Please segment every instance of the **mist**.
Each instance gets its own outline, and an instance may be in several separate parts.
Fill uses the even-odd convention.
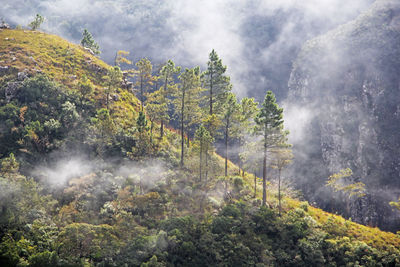
[[[79,179],[85,176],[96,175],[103,173],[99,176],[103,176],[107,173],[112,174],[113,177],[123,177],[122,181],[127,178],[144,186],[145,186],[148,191],[155,187],[158,182],[165,179],[167,170],[166,165],[161,159],[151,159],[144,162],[131,161],[127,162],[122,162],[118,160],[108,159],[105,161],[97,159],[98,160],[91,160],[88,155],[72,156],[78,154],[74,152],[70,152],[68,153],[63,153],[63,156],[54,159],[45,164],[40,164],[33,169],[29,174],[34,177],[36,177],[42,182],[56,189],[66,187],[74,179]],[[119,180],[115,178],[114,180]]]
[[[227,0],[207,1],[169,1],[151,0],[144,3],[140,1],[97,1],[81,0],[38,1],[4,0],[0,9],[0,16],[13,25],[27,26],[37,12],[47,18],[42,28],[46,31],[57,34],[76,43],[80,42],[82,30],[86,28],[91,32],[100,46],[102,53],[100,57],[112,65],[116,51],[123,49],[131,52],[131,59],[136,60],[142,57],[149,57],[154,64],[159,64],[171,58],[179,65],[188,66],[200,65],[204,70],[210,50],[215,49],[228,67],[228,73],[231,77],[234,91],[241,97],[252,96],[261,101],[267,90],[273,90],[281,102],[287,96],[287,84],[292,67],[292,63],[304,42],[354,18],[367,8],[374,0],[355,0],[350,2],[343,0],[305,1],[285,0],[279,1],[265,0],[232,2]]]

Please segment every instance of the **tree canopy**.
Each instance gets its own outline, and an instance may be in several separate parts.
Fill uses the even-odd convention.
[[[97,55],[100,54],[100,50],[99,46],[95,41],[93,38],[92,34],[86,29],[84,29],[82,34],[81,45],[89,49],[95,54]]]

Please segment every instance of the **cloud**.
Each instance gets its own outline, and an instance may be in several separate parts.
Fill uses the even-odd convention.
[[[288,104],[286,102],[283,106],[284,110],[284,121],[285,129],[289,130],[290,133],[289,138],[289,143],[294,144],[300,144],[305,139],[305,135],[309,135],[309,124],[318,112],[317,110],[312,108],[308,106],[297,105],[292,103]]]
[[[209,53],[214,47],[228,67],[228,72],[231,76],[235,91],[240,96],[251,95],[261,99],[267,89],[273,89],[280,100],[286,96],[286,87],[291,69],[291,64],[300,48],[305,41],[353,18],[370,5],[373,0],[355,0],[351,1],[341,0],[307,0],[303,1],[289,0],[267,0],[245,1],[209,0],[205,1],[183,0],[113,1],[68,0],[48,1],[44,0],[40,1],[4,0],[0,9],[0,16],[14,24],[27,25],[36,13],[40,13],[47,18],[44,28],[75,42],[79,42],[81,30],[86,27],[92,32],[102,49],[102,57],[111,64],[117,49],[130,50],[135,60],[141,57],[149,57],[156,64],[171,58],[181,65],[188,66],[199,65],[205,69]]]
[[[83,158],[68,158],[60,159],[54,162],[49,166],[38,165],[32,172],[32,175],[36,177],[40,177],[42,181],[46,182],[51,185],[56,186],[62,186],[66,184],[71,178],[75,178],[83,176],[88,174],[92,172],[96,169],[96,165],[94,163],[87,160]]]
[[[55,188],[66,186],[71,179],[78,178],[94,173],[104,177],[105,173],[110,173],[114,177],[132,178],[133,180],[138,181],[149,190],[155,187],[159,181],[162,181],[166,176],[167,169],[164,162],[159,159],[150,159],[145,162],[125,161],[121,163],[119,159],[108,159],[107,161],[97,160],[91,160],[88,156],[81,153],[71,152],[63,153],[54,152],[52,159],[46,164],[41,164],[35,167],[33,171],[29,174],[39,179],[43,182]]]

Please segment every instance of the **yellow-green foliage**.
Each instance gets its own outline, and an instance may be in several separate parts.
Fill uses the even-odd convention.
[[[355,240],[363,242],[372,247],[379,249],[383,249],[400,248],[400,236],[390,232],[383,231],[376,227],[371,227],[358,224],[349,220],[347,220],[342,217],[305,204],[304,202],[288,197],[284,197],[282,201],[284,210],[289,211],[300,207],[304,210],[327,232],[333,236],[331,237],[342,236],[348,237],[352,240]],[[271,189],[271,186],[269,186],[267,201],[272,207],[276,207],[277,203],[277,198],[274,193],[275,188]],[[244,180],[248,187],[253,188],[254,176],[246,172]],[[258,184],[257,194],[257,198],[261,198],[261,188]]]
[[[308,214],[314,218],[321,226],[323,229],[334,236],[346,236],[352,239],[356,240],[361,241],[372,247],[380,249],[387,249],[392,247],[399,248],[400,246],[400,237],[393,233],[381,231],[380,229],[366,226],[355,223],[349,220],[345,220],[343,217],[329,213],[317,208],[309,206],[308,209]],[[295,200],[291,200],[289,205],[293,208],[301,205],[301,202]]]
[[[399,210],[400,210],[400,196],[399,199],[396,203],[395,201],[389,203],[391,206]]]
[[[0,66],[8,66],[12,68],[9,74],[2,77],[0,83],[14,75],[19,71],[27,69],[29,73],[42,72],[70,88],[76,88],[80,79],[85,75],[94,83],[96,99],[102,100],[103,88],[102,79],[110,66],[88,52],[78,45],[72,44],[57,36],[43,33],[38,31],[12,30],[1,30],[0,35]],[[363,242],[372,247],[381,249],[400,248],[400,237],[394,234],[381,231],[379,229],[360,225],[333,214],[328,213],[287,196],[282,199],[284,211],[300,208],[310,215],[319,225],[323,229],[332,235],[332,243],[336,237],[346,237]],[[111,106],[114,122],[126,129],[134,127],[137,117],[137,112],[140,106],[138,99],[131,93],[126,90],[117,90],[118,99],[113,100]],[[179,135],[175,129],[170,129],[165,131],[167,137],[164,143],[169,146],[168,152],[178,157]],[[253,175],[245,173],[243,186],[252,192],[254,180]],[[267,201],[272,207],[276,207],[277,200],[270,188]],[[230,175],[236,175],[240,169],[229,160],[228,165]],[[213,158],[222,171],[224,159],[216,154]],[[260,185],[258,185],[258,198],[260,198]],[[160,127],[156,123],[155,128]]]
[[[352,177],[353,173],[351,169],[347,168],[342,170],[338,173],[336,173],[332,175],[328,178],[327,185],[331,187],[337,192],[342,192],[346,194],[350,198],[354,196],[358,197],[362,197],[365,196],[365,184],[361,182],[352,183],[345,180]]]
[[[84,75],[93,83],[94,87],[95,99],[104,102],[103,91],[104,91],[103,80],[103,76],[107,74],[107,69],[112,68],[101,60],[88,52],[81,46],[67,41],[58,36],[37,31],[21,30],[4,30],[0,32],[0,58],[1,66],[7,66],[11,67],[10,76],[16,75],[17,72],[26,70],[32,74],[41,72],[70,88],[77,88],[80,80]],[[126,127],[131,127],[136,119],[139,102],[135,96],[125,90],[118,91],[119,99],[112,104],[113,114],[115,120]],[[7,79],[7,75],[2,78]]]
[[[58,36],[44,33],[39,31],[19,30],[2,30],[0,33],[0,61],[2,66],[7,66],[12,67],[19,71],[26,69],[32,73],[41,71],[56,80],[66,85],[72,85],[78,81],[80,77],[84,74],[98,87],[100,87],[101,81],[101,77],[106,73],[106,69],[110,67],[98,58],[86,51],[79,45],[73,44],[65,40]]]

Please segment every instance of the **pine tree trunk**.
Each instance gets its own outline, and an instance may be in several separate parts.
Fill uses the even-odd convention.
[[[164,120],[161,120],[160,133],[160,137],[162,140],[164,133]]]
[[[278,192],[279,208],[279,216],[281,216],[281,169],[279,169],[278,172]]]
[[[202,157],[203,143],[201,139],[200,142],[200,160],[199,169],[200,183],[202,179]]]
[[[164,86],[164,91],[162,95],[163,97],[163,103],[166,103],[166,97],[165,95],[167,91],[168,87],[167,88],[168,84],[168,76],[167,74],[165,79]],[[160,138],[162,139],[164,134],[164,119],[161,120],[160,134]]]
[[[255,179],[257,179],[256,174],[256,173],[254,173],[254,198],[256,198],[257,188],[257,180]]]
[[[144,107],[144,92],[143,83],[143,79],[144,78],[140,77],[140,91],[141,97],[140,95],[141,100],[140,98],[141,102],[141,110],[143,113]]]
[[[265,206],[266,206],[267,197],[266,186],[267,167],[267,147],[265,142],[264,144],[264,148],[263,165],[263,201],[262,205]],[[266,143],[266,140],[265,141]]]
[[[184,113],[185,95],[185,91],[183,91],[181,106],[181,160],[180,164],[182,168],[184,165]]]
[[[226,126],[225,135],[225,176],[228,176],[228,168],[227,164],[228,156],[228,134],[229,120]]]
[[[153,121],[151,121],[150,134],[150,143],[152,146],[153,142],[153,131],[154,125]]]
[[[207,181],[208,177],[208,146],[206,147],[206,151],[205,155],[206,153],[205,164],[205,181]]]
[[[214,114],[213,113],[213,78],[212,71],[211,69],[210,76],[210,115]]]
[[[238,173],[239,177],[241,175],[242,165],[242,161],[240,157],[241,149],[241,140],[239,137],[239,152],[238,167]]]

